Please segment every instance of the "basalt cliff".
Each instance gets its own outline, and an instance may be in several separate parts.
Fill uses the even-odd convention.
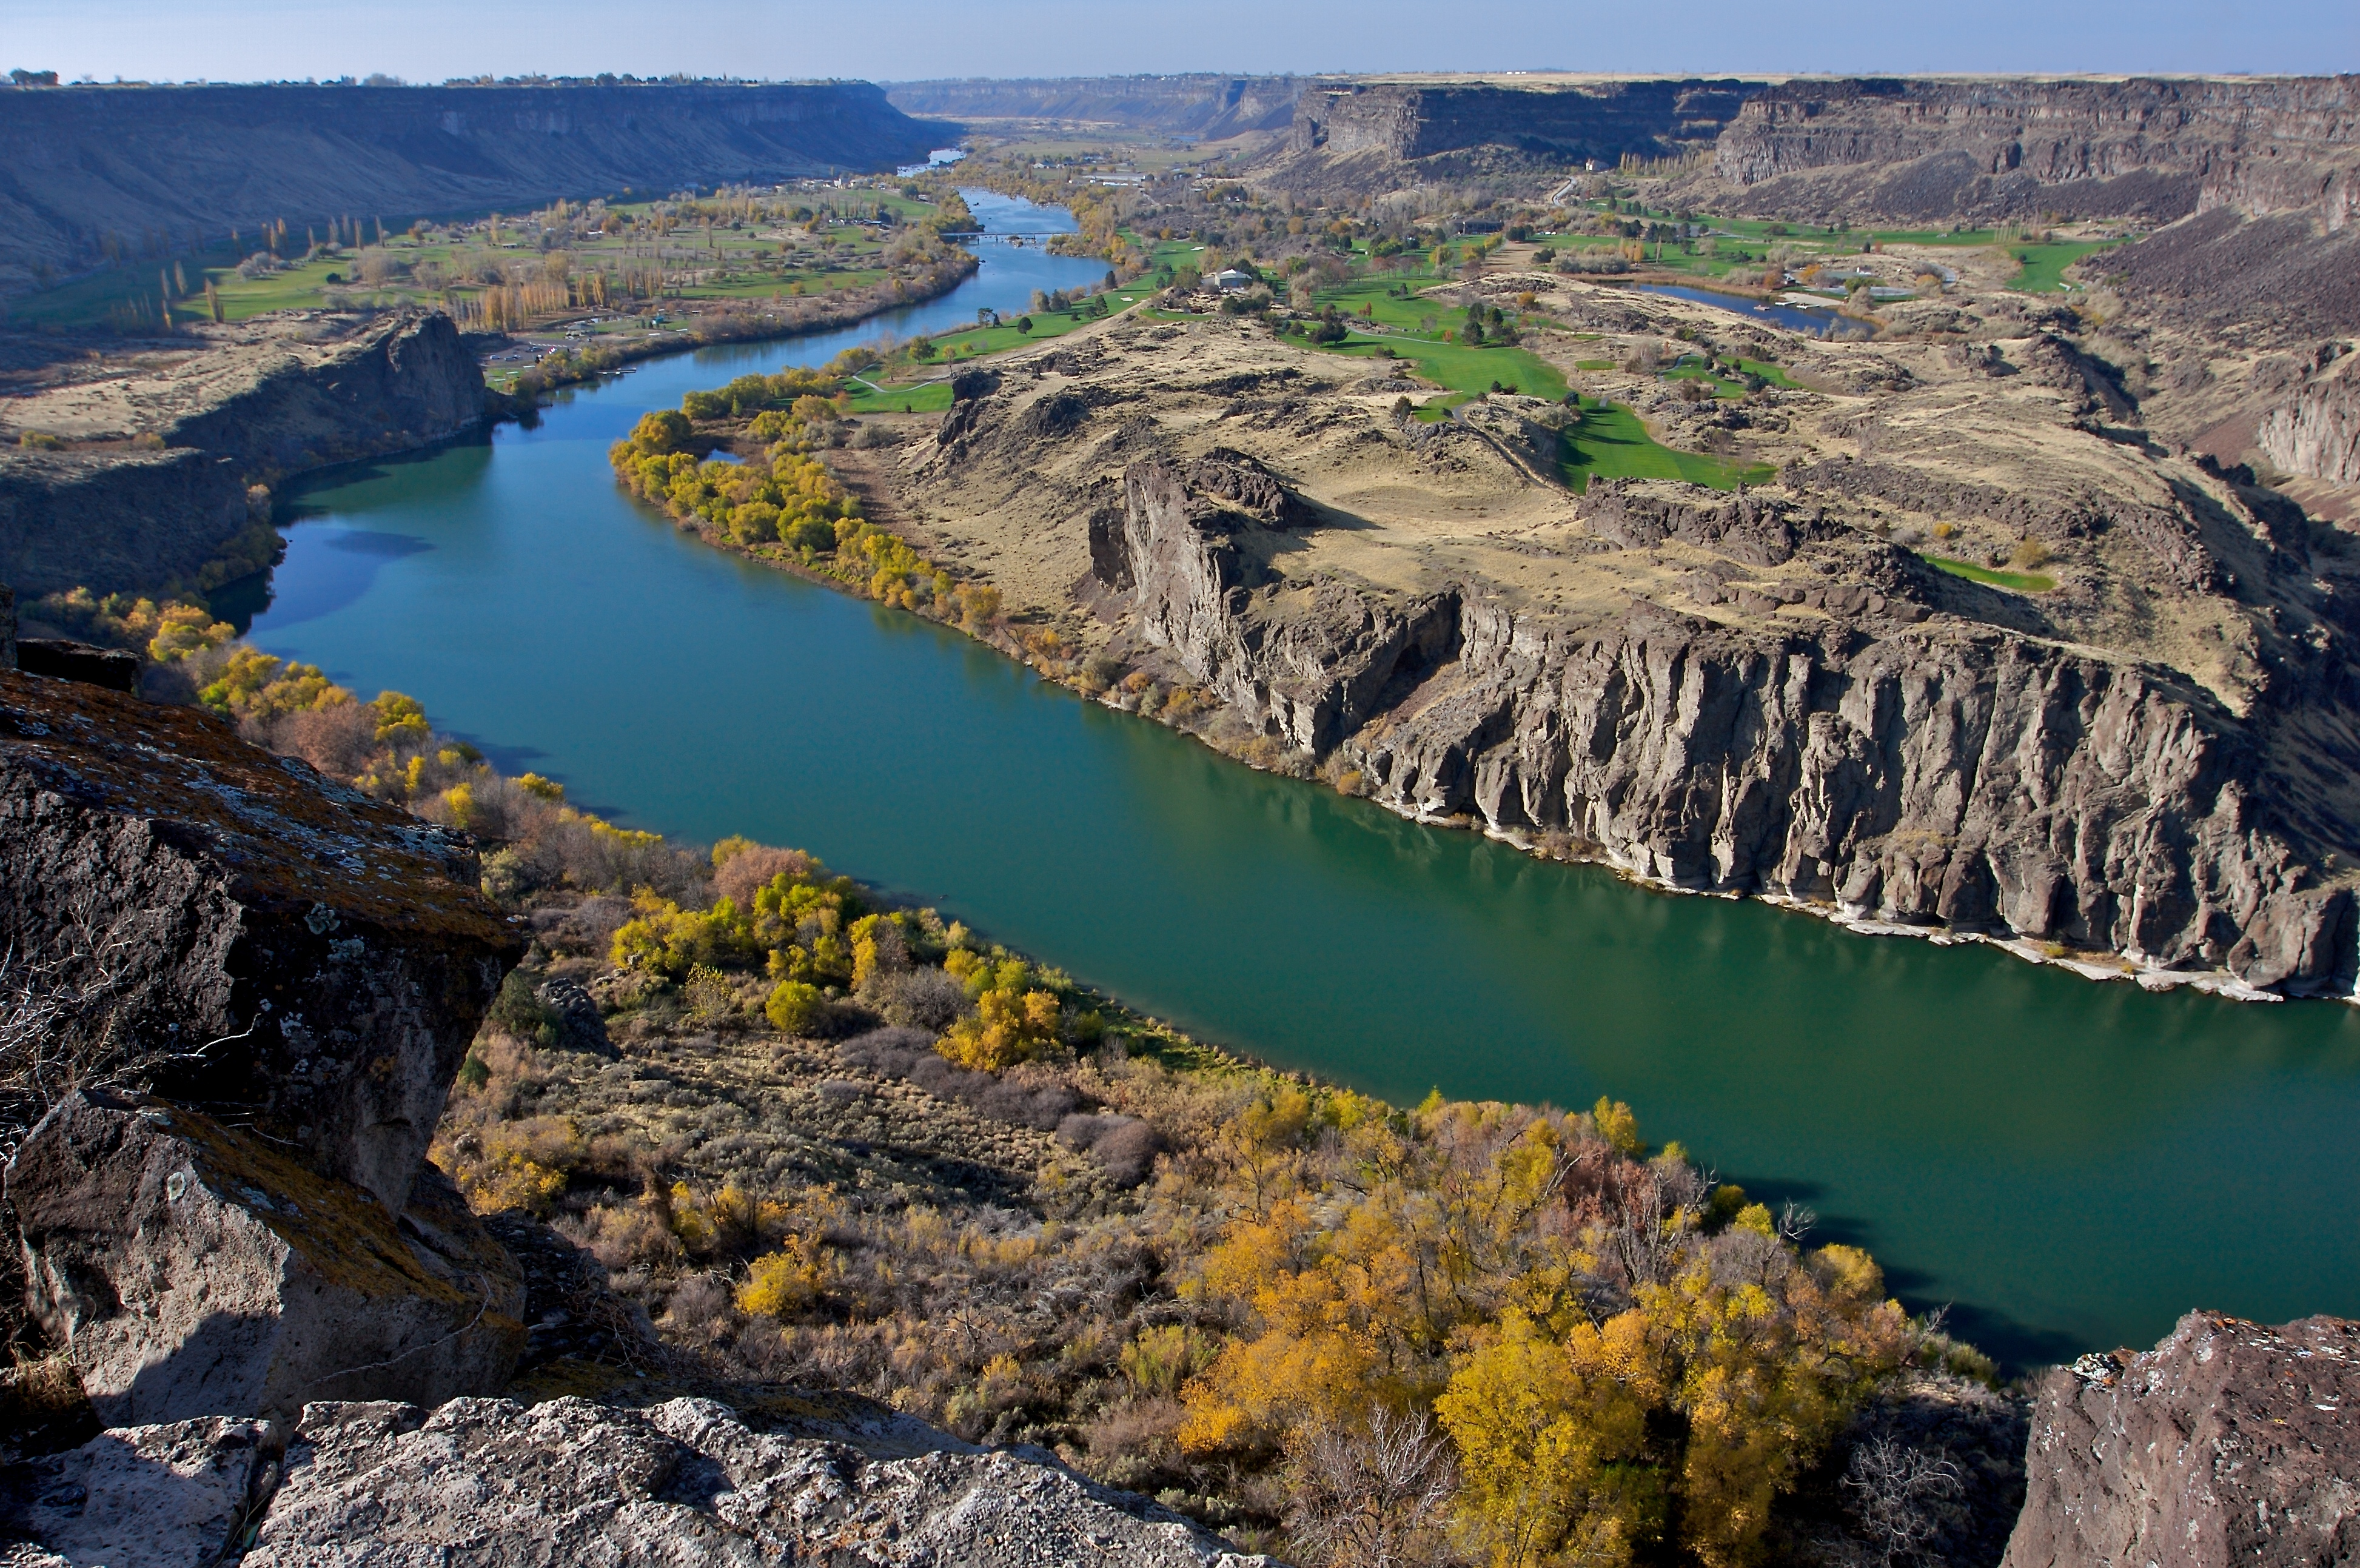
[[[0,159],[10,174],[0,189],[0,297],[98,264],[109,241],[179,253],[194,231],[209,248],[236,227],[251,237],[265,222],[324,223],[331,214],[397,222],[635,191],[661,196],[683,187],[874,171],[924,158],[945,135],[899,112],[872,83],[619,82],[612,81],[421,87],[305,84],[0,88]]]
[[[1672,445],[1743,440],[1772,465],[1733,495],[1660,481],[1564,485],[1557,461],[1585,431],[1563,406],[1501,393],[1433,420],[1404,411],[1417,384],[1218,321],[1116,326],[1011,365],[905,451],[886,484],[927,550],[980,570],[1100,659],[1107,701],[1183,723],[1258,764],[1320,776],[1417,818],[1466,822],[1551,854],[1597,858],[1669,887],[1771,896],[1874,929],[1989,937],[2090,972],[2282,995],[2352,995],[2360,968],[2353,854],[2360,845],[2360,702],[2348,652],[2360,630],[2360,550],[2238,469],[2114,427],[2192,428],[2226,392],[2134,402],[2109,352],[2062,311],[2018,298],[1939,306],[1941,333],[1858,345],[1798,339],[1678,301],[1513,273],[1480,285],[1485,299],[1527,291],[1555,326],[1526,340],[1595,393],[1627,398]],[[1796,384],[1732,409],[1673,397],[1637,365],[1582,375],[1573,355],[1622,359],[1677,334],[1719,353],[1775,354]],[[2041,562],[2027,593],[1937,566],[2011,560]]]
[[[372,315],[289,311],[244,324],[185,329],[174,337],[71,356],[20,343],[0,419],[0,570],[27,599],[81,585],[106,593],[205,590],[268,564],[277,543],[268,528],[271,487],[285,476],[320,466],[416,449],[478,429],[495,407],[475,361],[445,314],[408,310]]]

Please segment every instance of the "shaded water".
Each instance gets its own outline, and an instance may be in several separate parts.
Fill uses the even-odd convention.
[[[1754,319],[1765,321],[1814,336],[1873,336],[1874,327],[1842,314],[1831,304],[1824,309],[1758,302],[1746,297],[1713,290],[1673,285],[1641,284],[1633,286],[1636,290],[1677,298]]]
[[[1868,1245],[1913,1306],[1955,1301],[1959,1327],[2014,1360],[2149,1342],[2196,1304],[2272,1320],[2319,1311],[2360,1313],[2360,1010],[2323,1003],[2260,1007],[2092,984],[1977,948],[1862,937],[1754,903],[1644,893],[1597,869],[1546,865],[1470,834],[1421,827],[1317,788],[1251,772],[1155,725],[1085,702],[957,635],[702,547],[616,490],[603,454],[642,412],[744,371],[823,361],[861,332],[657,362],[548,409],[539,426],[347,475],[306,497],[254,639],[365,691],[400,688],[509,769],[531,767],[627,822],[707,839],[736,832],[812,849],[840,869],[916,897],[1207,1038],[1407,1102],[1428,1091],[1587,1105],[1603,1093],[1632,1102],[1650,1137],[1679,1138],[1726,1179],[1819,1210],[1818,1237]],[[891,325],[907,333],[1093,277],[1098,266],[990,244],[978,278]],[[995,228],[1023,215],[979,194],[969,199]]]

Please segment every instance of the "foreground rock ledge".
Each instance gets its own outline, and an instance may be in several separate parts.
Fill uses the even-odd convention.
[[[469,843],[235,738],[217,720],[84,684],[0,670],[0,945],[13,994],[42,1015],[36,1047],[49,1058],[27,1081],[85,1086],[56,1105],[28,1092],[11,1101],[6,1184],[29,1312],[70,1358],[101,1421],[117,1427],[220,1416],[291,1418],[320,1398],[410,1398],[432,1402],[502,1388],[523,1344],[521,1273],[423,1156],[466,1045],[523,943],[479,891]]]
[[[523,942],[475,887],[475,855],[465,840],[240,740],[210,716],[80,684],[0,670],[0,950],[39,970],[60,995],[60,1045],[151,1060],[156,1094],[265,1132],[308,1167],[366,1189],[391,1215],[401,1213],[467,1044]]]
[[[2360,1323],[2316,1316],[2274,1329],[2214,1313],[2189,1313],[2154,1351],[2125,1357],[2094,1356],[2047,1375],[2038,1387],[2027,1451],[2027,1500],[2008,1547],[2003,1568],[2303,1568],[2360,1559]]]
[[[424,1166],[399,1223],[359,1188],[308,1171],[257,1136],[161,1102],[76,1094],[39,1123],[7,1169],[35,1312],[69,1349],[100,1420],[115,1428],[210,1413],[293,1416],[306,1401],[338,1392],[403,1395],[430,1403],[501,1387],[525,1345],[523,1275],[438,1170]]]
[[[1152,1568],[1245,1568],[1269,1560],[1245,1557],[1165,1508],[1005,1453],[945,1451],[880,1462],[837,1443],[756,1434],[719,1403],[685,1398],[631,1412],[567,1398],[530,1408],[497,1399],[457,1399],[431,1414],[398,1403],[311,1405],[286,1457],[286,1478],[244,1561],[251,1568],[316,1568],[391,1561],[494,1565],[533,1563],[955,1563],[982,1567],[1115,1562]]]

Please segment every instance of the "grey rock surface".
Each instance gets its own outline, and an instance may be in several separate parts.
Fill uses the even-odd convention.
[[[364,1191],[308,1171],[261,1138],[179,1106],[75,1094],[38,1124],[5,1171],[16,1215],[32,1309],[47,1332],[71,1355],[99,1419],[113,1428],[221,1414],[294,1416],[307,1400],[340,1394],[439,1400],[500,1387],[524,1345],[522,1275],[437,1170],[425,1166],[398,1222]]]
[[[276,1434],[267,1423],[218,1418],[113,1429],[78,1449],[22,1463],[0,1472],[0,1531],[18,1538],[14,1545],[0,1544],[0,1568],[200,1568],[219,1562],[246,1520],[251,1505],[275,1477]]]
[[[2027,1498],[2006,1551],[2005,1568],[2300,1568],[2360,1561],[2360,1424],[2353,1417],[2360,1393],[2360,1323],[2317,1316],[2274,1328],[2213,1314],[2191,1312],[2154,1351],[2125,1357],[2093,1356],[2047,1375],[2038,1388],[2027,1450]]]
[[[2261,808],[2252,741],[2212,696],[2163,672],[1981,626],[1918,624],[1951,588],[1903,551],[1890,550],[1869,581],[1796,593],[1828,619],[1770,633],[1731,629],[1643,603],[1613,620],[1568,623],[1456,589],[1415,598],[1328,580],[1306,586],[1262,573],[1271,529],[1196,490],[1175,464],[1148,458],[1126,471],[1120,519],[1094,529],[1093,570],[1138,643],[1166,651],[1256,727],[1315,756],[1339,751],[1373,797],[1410,815],[1473,818],[1495,832],[1535,839],[1554,833],[1620,867],[1682,888],[1772,893],[1896,924],[2017,936],[2121,953],[2168,971],[2222,972],[2256,989],[2345,994],[2353,989],[2360,926],[2350,888],[2322,878]],[[1590,527],[1632,543],[1689,536],[1747,561],[1779,561],[1819,526],[1811,507],[1765,496],[1666,503],[1603,485],[1582,514]]]
[[[403,1208],[465,1048],[524,941],[475,888],[475,855],[466,841],[240,740],[211,716],[82,685],[0,671],[0,949],[43,971],[59,994],[58,1050],[85,1059],[82,1081],[106,1083],[109,1068],[145,1062],[159,1096],[199,1109],[216,1108],[294,1149],[307,1167],[372,1192],[391,1215]]]
[[[286,1478],[245,1562],[252,1568],[344,1568],[347,1565],[721,1564],[792,1562],[834,1564],[973,1564],[982,1568],[1098,1563],[1196,1568],[1255,1563],[1169,1511],[1008,1454],[950,1450],[878,1461],[836,1443],[758,1434],[719,1403],[683,1398],[635,1412],[565,1398],[531,1408],[498,1399],[458,1399],[431,1413],[397,1404],[320,1404],[308,1409],[287,1456]]]
[[[2302,384],[2287,401],[2270,409],[2260,420],[2256,445],[2275,463],[2289,472],[2343,485],[2360,485],[2360,354],[2346,353]]]

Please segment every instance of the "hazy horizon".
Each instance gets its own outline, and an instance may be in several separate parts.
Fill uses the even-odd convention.
[[[385,14],[330,14],[292,0],[228,0],[198,13],[155,0],[20,0],[0,69],[57,70],[62,79],[247,82],[390,75],[422,83],[480,76],[622,74],[912,80],[1192,73],[1286,74],[1540,71],[1678,75],[1897,74],[2333,74],[2360,70],[2360,8],[2344,0],[2279,0],[2238,11],[2180,1],[2060,7],[2019,0],[1943,12],[1907,8],[1886,18],[1795,16],[1722,0],[1699,0],[1678,13],[1511,3],[1468,16],[1400,0],[1274,8],[1229,0],[1207,0],[1130,29],[1109,29],[1108,9],[1070,0],[910,0],[867,15],[804,3],[696,0],[669,9],[661,34],[649,37],[645,10],[609,0],[581,0],[553,27],[549,14],[518,7],[421,0],[388,27]]]

